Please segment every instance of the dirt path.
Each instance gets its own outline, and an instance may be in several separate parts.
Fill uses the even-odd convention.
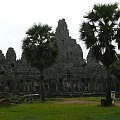
[[[82,105],[87,104],[100,104],[100,102],[94,101],[89,101],[77,100],[65,100],[67,101],[59,102],[54,102],[54,104],[84,104]]]
[[[94,105],[100,105],[101,104],[100,101],[88,101],[84,100],[86,101],[82,100],[65,100],[67,101],[58,102],[54,102],[54,104],[76,104],[87,105],[91,105],[89,104]],[[119,106],[120,108],[120,103],[114,103],[115,106]]]

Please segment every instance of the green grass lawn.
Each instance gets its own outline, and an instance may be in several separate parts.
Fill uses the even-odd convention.
[[[100,107],[100,105],[88,105],[70,104],[54,104],[47,102],[45,103],[39,103],[23,104],[8,106],[1,106],[0,109],[0,120],[120,120],[120,107],[115,106],[111,107]],[[90,99],[92,99],[91,97]]]

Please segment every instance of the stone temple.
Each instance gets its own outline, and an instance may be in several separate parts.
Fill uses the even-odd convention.
[[[58,95],[60,94],[64,95],[75,94],[84,93],[82,92],[96,93],[105,92],[105,84],[104,80],[105,72],[103,66],[98,63],[93,59],[91,49],[89,52],[86,60],[83,59],[83,53],[81,47],[77,44],[75,39],[72,39],[69,35],[69,31],[66,24],[65,19],[59,20],[58,25],[56,29],[56,33],[57,41],[59,49],[59,53],[55,63],[53,66],[45,70],[44,73],[45,78],[44,81],[44,86],[46,94],[49,93],[52,95],[53,93]],[[39,71],[35,68],[32,68],[27,62],[24,55],[23,54],[20,60],[16,60],[16,54],[13,48],[9,48],[5,56],[0,50],[0,92],[19,93],[39,93],[40,87],[40,75]],[[112,87],[119,91],[120,89],[120,83],[116,81]]]

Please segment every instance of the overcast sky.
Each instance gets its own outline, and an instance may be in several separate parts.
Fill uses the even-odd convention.
[[[79,32],[80,24],[81,24],[83,20],[83,16],[89,11],[91,10],[94,4],[103,3],[113,3],[118,2],[118,4],[120,0],[73,0],[0,0],[0,49],[4,52],[2,53],[6,54],[6,52],[9,47],[13,47],[15,50],[17,55],[17,59],[21,57],[22,49],[21,51],[22,40],[25,36],[25,33],[29,27],[31,27],[34,23],[38,23],[47,24],[53,27],[53,29],[54,31],[57,26],[59,18],[60,19],[65,18],[66,21],[68,26],[69,32],[71,37],[77,40],[81,47],[84,52],[84,58],[85,58],[87,53],[85,48],[84,44],[80,42],[79,37]]]

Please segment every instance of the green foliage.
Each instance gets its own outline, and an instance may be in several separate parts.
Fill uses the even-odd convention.
[[[41,78],[40,76],[41,82],[41,97],[42,101],[45,101],[44,83],[44,79],[43,70],[47,68],[52,65],[55,61],[56,56],[57,58],[58,51],[58,47],[56,41],[56,37],[54,33],[54,32],[50,31],[53,29],[47,25],[40,25],[42,24],[36,25],[37,24],[33,25],[26,33],[28,35],[24,38],[22,46],[23,52],[23,53],[25,56],[27,60],[31,65],[32,66],[37,68],[41,73]]]
[[[25,104],[13,106],[5,107],[0,107],[0,119],[3,120],[109,120],[119,120],[120,116],[120,107],[114,107],[106,108],[100,107],[97,105],[86,105],[72,104],[66,105],[68,104],[61,105],[63,104],[58,104],[40,103],[35,103],[33,104]]]
[[[47,25],[42,25],[40,24],[36,25],[37,24],[33,25],[26,33],[28,35],[24,38],[22,47],[23,51],[23,52],[25,55],[28,62],[30,62],[31,65],[37,68],[41,71],[46,68],[53,64],[55,60],[55,59],[57,56],[58,50],[57,46],[56,39],[54,32],[50,31],[53,29]]]
[[[86,21],[82,23],[80,30],[81,35],[80,36],[81,40],[85,42],[87,49],[92,49],[94,57],[99,61],[105,66],[108,67],[115,61],[116,61],[117,57],[116,58],[115,44],[112,43],[114,42],[118,43],[118,49],[120,49],[120,25],[119,21],[120,15],[120,11],[118,8],[118,4],[116,3],[114,4],[103,4],[94,5],[94,6],[91,12],[90,12],[85,16],[83,17],[87,20]]]
[[[103,4],[94,5],[94,6],[91,12],[90,12],[85,16],[83,17],[87,20],[86,21],[82,23],[80,30],[81,35],[80,36],[81,40],[84,41],[87,47],[87,49],[91,49],[93,53],[93,56],[96,60],[104,65],[106,69],[106,79],[105,77],[106,83],[106,95],[107,103],[111,103],[108,105],[112,105],[111,100],[111,78],[110,71],[109,67],[117,60],[117,54],[115,48],[115,43],[117,43],[118,47],[119,50],[120,48],[120,11],[117,3],[113,4]]]

